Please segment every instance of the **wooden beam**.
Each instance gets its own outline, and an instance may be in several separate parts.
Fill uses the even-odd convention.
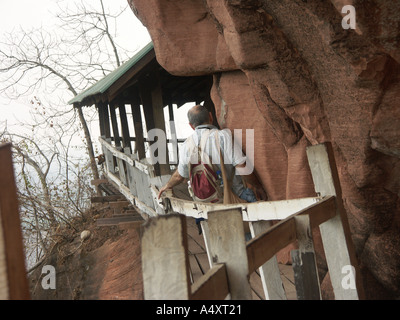
[[[172,211],[196,218],[203,218],[207,219],[208,212],[233,208],[242,208],[243,220],[246,221],[273,220],[282,220],[296,213],[302,209],[306,208],[321,201],[321,197],[315,197],[274,201],[262,201],[251,203],[229,204],[216,204],[200,202],[190,201],[174,197],[169,197],[165,196],[169,201]]]
[[[224,300],[229,293],[228,281],[227,277],[227,273],[225,264],[216,264],[205,274],[196,281],[192,286],[192,295],[191,300]]]
[[[101,218],[96,220],[96,225],[97,227],[102,226],[109,226],[118,225],[122,223],[134,222],[143,223],[145,222],[142,217],[134,216],[121,216],[119,217],[105,218]]]
[[[351,238],[351,234],[346,212],[343,205],[341,188],[331,143],[326,143],[308,147],[306,151],[315,187],[315,191],[319,193],[323,196],[336,196],[337,211],[335,217],[320,225],[321,235],[330,276],[336,300],[341,299],[349,300],[365,298],[359,263],[356,256],[354,245]],[[354,285],[345,288],[342,286],[343,272],[343,268],[350,268],[354,268],[355,274],[353,274]]]
[[[93,185],[97,186],[101,184],[108,183],[108,180],[106,179],[93,179],[95,180],[91,180],[91,185]]]
[[[191,293],[188,252],[186,221],[186,217],[181,215],[165,215],[154,219],[150,219],[144,227],[143,235],[141,241],[141,251],[143,276],[144,296],[146,300],[185,300],[190,299]]]
[[[91,202],[94,203],[100,203],[111,202],[119,200],[125,200],[125,197],[122,195],[110,195],[108,196],[97,196],[91,197]]]
[[[123,103],[119,103],[119,110],[120,120],[122,131],[122,147],[124,148],[129,147],[131,151],[131,149],[130,136],[128,123],[127,119],[126,108],[124,104]]]
[[[30,299],[29,287],[26,275],[24,252],[18,201],[12,160],[11,143],[0,146],[0,244],[0,299],[21,300],[25,300]]]
[[[296,240],[296,235],[295,222],[291,217],[282,221],[272,227],[266,232],[250,240],[247,245],[247,252],[249,268],[249,274],[255,271],[274,256],[277,252]]]
[[[264,262],[272,258],[277,252],[296,240],[297,236],[295,220],[292,218],[296,215],[300,215],[305,214],[309,215],[311,228],[318,226],[319,223],[322,223],[334,217],[335,211],[335,197],[328,197],[321,200],[321,201],[306,208],[280,222],[272,227],[264,233],[257,236],[248,242],[247,247],[247,253],[249,261],[249,269],[250,273],[255,271],[258,268],[263,265]]]
[[[111,118],[112,129],[114,138],[115,147],[117,147],[117,148],[121,146],[121,139],[119,133],[118,124],[116,114],[115,106],[114,104],[110,104],[109,106],[109,110]]]
[[[274,256],[264,263],[259,269],[259,271],[266,300],[287,300],[281,277],[276,256],[275,254]],[[270,221],[257,221],[253,222],[250,222],[250,230],[253,238],[267,231],[271,228],[272,224]]]
[[[292,262],[294,273],[295,284],[298,300],[321,300],[321,294],[316,261],[312,236],[312,231],[309,216],[307,215],[296,215],[295,217],[297,237],[299,249],[291,251]]]
[[[247,260],[246,248],[242,214],[240,209],[225,210],[210,212],[208,220],[209,236],[210,243],[209,248],[213,264],[222,263],[226,264],[229,288],[232,300],[252,300],[251,289],[248,276],[249,272]]]
[[[135,145],[134,154],[138,153],[138,160],[145,158],[145,151],[143,129],[141,112],[140,107],[133,104],[132,103],[131,108],[135,132]]]

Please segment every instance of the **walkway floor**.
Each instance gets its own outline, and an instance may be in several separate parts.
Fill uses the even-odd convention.
[[[198,229],[193,218],[187,217],[188,248],[189,252],[189,259],[192,281],[195,281],[210,269],[210,267],[205,247],[203,236],[198,234]],[[280,264],[279,266],[282,280],[286,294],[288,300],[296,300],[296,295],[294,283],[292,266]],[[250,282],[252,290],[253,300],[265,300],[265,296],[263,290],[260,276],[258,271],[250,275]]]

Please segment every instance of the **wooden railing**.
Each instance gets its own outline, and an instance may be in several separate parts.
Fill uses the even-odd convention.
[[[277,252],[297,240],[298,250],[291,250],[298,299],[320,299],[321,295],[311,230],[318,227],[320,230],[330,277],[336,299],[359,299],[364,297],[358,264],[353,245],[346,213],[343,206],[340,185],[332,149],[329,143],[312,146],[307,149],[308,160],[318,198],[314,197],[279,201],[265,201],[227,205],[195,202],[177,198],[170,194],[166,196],[160,201],[157,197],[159,187],[165,184],[171,175],[156,176],[153,166],[137,159],[128,148],[121,150],[111,145],[111,140],[100,139],[105,157],[107,178],[117,186],[121,192],[139,211],[146,220],[151,216],[151,221],[147,227],[142,240],[142,254],[145,295],[145,299],[195,299],[199,297],[224,298],[229,293],[232,299],[250,299],[249,275],[259,268],[266,299],[282,299],[286,298],[279,272],[276,256]],[[191,285],[189,279],[185,224],[185,216],[206,219],[201,223],[211,269],[203,278]],[[243,222],[248,220],[253,239],[247,244],[244,239]],[[281,220],[272,227],[271,220]],[[343,285],[345,277],[351,283]],[[352,270],[352,274],[348,274],[343,271]]]
[[[173,198],[163,199],[166,211],[180,213],[152,218],[145,227],[142,239],[142,256],[145,299],[224,299],[229,294],[232,299],[251,299],[249,275],[260,267],[266,297],[270,299],[285,299],[275,256],[278,251],[297,240],[298,249],[291,252],[295,277],[295,284],[298,299],[321,299],[320,285],[315,258],[312,230],[319,227],[334,294],[336,299],[363,299],[364,295],[358,264],[350,234],[348,222],[341,198],[341,191],[332,149],[330,144],[322,144],[307,148],[307,154],[318,198],[311,198],[240,205],[212,205],[189,202]],[[202,223],[211,269],[201,278],[191,285],[189,278],[189,269],[185,215],[206,218]],[[244,234],[243,220],[250,221],[253,239],[246,243]],[[271,227],[269,221],[278,217],[283,218],[279,223]]]
[[[137,160],[136,156],[131,154],[130,148],[126,148],[122,151],[111,144],[111,139],[98,138],[102,146],[105,159],[105,168],[104,172],[107,178],[117,186],[122,194],[134,205],[137,207],[144,218],[155,216],[161,212],[158,204],[155,203],[156,197],[155,191],[151,186],[159,186],[170,177],[168,176],[156,177],[153,165]]]

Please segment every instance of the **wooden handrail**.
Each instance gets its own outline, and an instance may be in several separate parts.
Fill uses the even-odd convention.
[[[336,212],[335,196],[325,198],[319,202],[304,209],[280,222],[272,227],[264,233],[259,235],[251,240],[247,245],[247,253],[249,265],[249,274],[255,271],[280,250],[296,240],[297,236],[296,231],[296,225],[294,217],[298,215],[309,215],[311,228],[313,228],[335,216]]]

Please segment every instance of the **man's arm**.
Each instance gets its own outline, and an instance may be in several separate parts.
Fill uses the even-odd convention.
[[[177,169],[172,175],[167,184],[160,189],[158,196],[159,199],[165,190],[171,189],[177,185],[185,181],[185,178],[180,175],[178,171]]]

